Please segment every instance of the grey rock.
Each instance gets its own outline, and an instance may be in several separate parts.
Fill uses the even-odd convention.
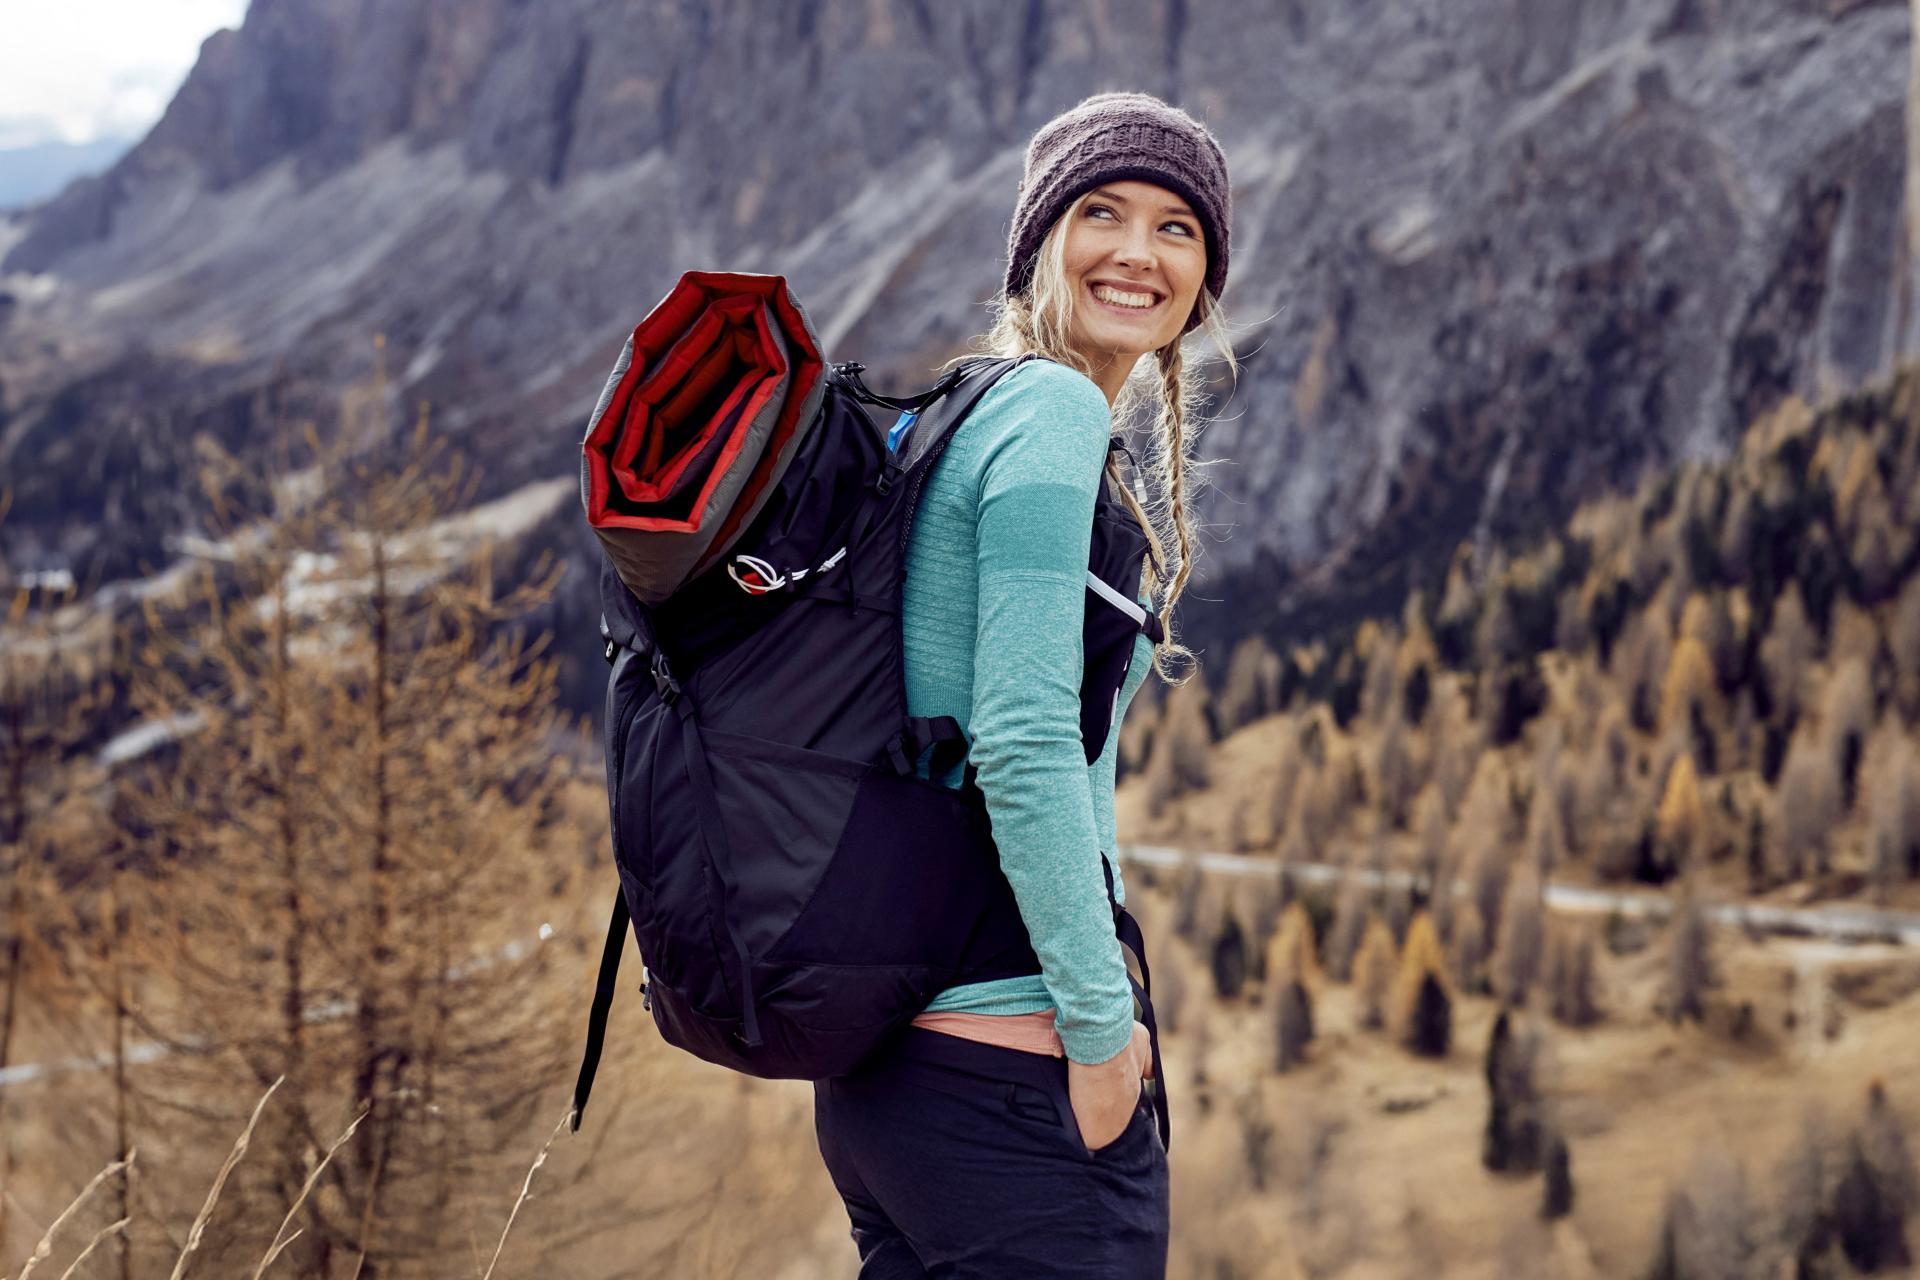
[[[1410,583],[1431,580],[1461,540],[1501,541],[1550,527],[1584,495],[1632,483],[1646,466],[1724,452],[1751,418],[1789,392],[1819,398],[1881,376],[1920,345],[1904,218],[1911,13],[1897,0],[1409,0],[1393,5],[986,2],[574,0],[255,0],[242,28],[213,36],[161,123],[110,172],[71,188],[1,237],[0,467],[54,493],[97,482],[110,493],[16,512],[3,544],[106,555],[121,568],[160,555],[157,530],[187,509],[135,489],[172,484],[196,405],[254,402],[273,383],[317,405],[370,367],[373,333],[384,333],[401,403],[427,398],[488,467],[490,493],[570,472],[584,418],[626,332],[687,268],[775,271],[789,278],[838,358],[861,358],[879,384],[913,385],[986,321],[1027,136],[1052,113],[1103,87],[1141,87],[1182,102],[1223,138],[1235,182],[1236,268],[1226,301],[1244,368],[1199,448],[1217,460],[1196,510],[1209,535],[1187,610],[1193,638],[1214,648],[1250,627],[1283,633],[1397,605]],[[153,466],[131,477],[43,446],[72,420],[73,396],[128,405]],[[101,500],[151,512],[128,528],[102,526]],[[234,431],[257,444],[270,423],[244,417]]]

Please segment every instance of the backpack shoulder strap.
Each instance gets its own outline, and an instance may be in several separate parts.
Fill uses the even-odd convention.
[[[957,370],[960,376],[950,385],[944,383],[935,389],[938,395],[916,411],[904,414],[894,431],[910,426],[912,432],[905,436],[900,452],[893,464],[897,471],[909,470],[930,453],[963,421],[991,387],[1021,364],[1042,358],[1035,352],[1015,357],[989,357],[972,362]]]

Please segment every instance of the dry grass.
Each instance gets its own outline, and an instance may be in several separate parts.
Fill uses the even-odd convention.
[[[342,1146],[353,1136],[369,1112],[363,1110],[334,1142],[309,1174],[296,1198],[284,1217],[266,1254],[253,1272],[252,1280],[260,1280],[269,1267],[301,1233],[297,1230],[287,1235],[287,1229],[296,1214],[305,1203],[322,1173]]]
[[[521,1191],[512,1208],[482,1280],[491,1280],[509,1234],[521,1208],[529,1197],[534,1176],[545,1163],[555,1141],[573,1124],[574,1110],[571,1104],[527,1171]]]
[[[110,1163],[93,1177],[69,1205],[51,1223],[22,1268],[17,1280],[27,1280],[38,1265],[51,1255],[53,1238],[91,1197],[98,1187],[110,1177],[128,1168],[135,1157],[131,1151],[125,1159]]]

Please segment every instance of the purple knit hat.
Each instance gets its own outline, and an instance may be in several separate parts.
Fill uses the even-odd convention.
[[[1079,195],[1108,181],[1141,180],[1166,187],[1182,196],[1193,208],[1205,230],[1209,260],[1205,286],[1218,299],[1227,281],[1230,214],[1230,187],[1224,155],[1213,134],[1193,116],[1151,95],[1133,92],[1107,92],[1091,96],[1042,126],[1031,139],[1009,239],[1005,291],[1009,298],[1031,286],[1034,258],[1048,230]],[[1181,332],[1190,332],[1199,323],[1198,305]]]

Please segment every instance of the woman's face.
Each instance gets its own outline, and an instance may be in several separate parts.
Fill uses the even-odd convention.
[[[1140,355],[1177,340],[1193,310],[1207,271],[1207,248],[1201,221],[1178,194],[1143,180],[1110,181],[1095,189],[1065,229],[1064,267],[1075,300],[1071,339],[1076,350],[1111,377],[1096,378],[1113,398]]]

